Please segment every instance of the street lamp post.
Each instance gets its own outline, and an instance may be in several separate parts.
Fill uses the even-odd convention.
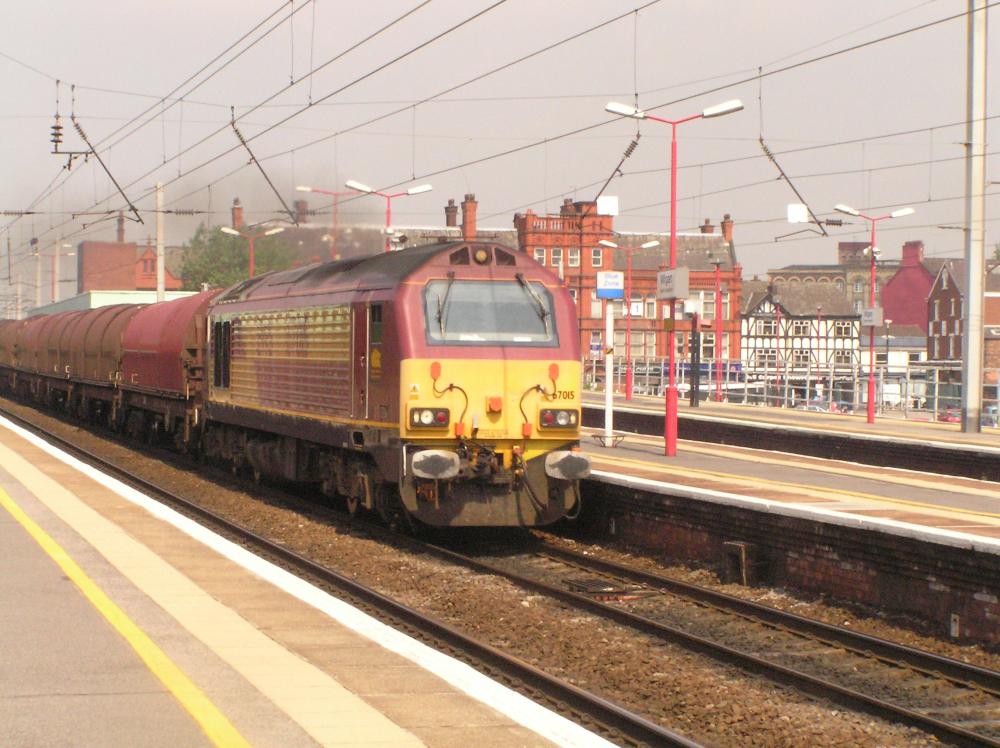
[[[332,224],[330,254],[330,260],[337,260],[337,240],[339,220],[339,199],[344,196],[355,194],[355,191],[334,191],[317,188],[309,186],[300,185],[296,187],[296,191],[321,194],[333,197],[332,214]]]
[[[722,402],[722,341],[723,337],[722,318],[721,273],[722,259],[714,259],[713,263],[715,267],[715,333],[715,402]]]
[[[601,239],[598,244],[614,249],[620,249],[627,252],[627,268],[625,284],[625,294],[627,307],[625,339],[626,359],[626,377],[625,394],[626,400],[631,400],[633,392],[633,373],[631,353],[631,333],[632,301],[631,297],[632,279],[632,254],[635,247],[622,247],[611,241]],[[642,244],[639,248],[648,249],[659,245],[659,241],[653,240]]]
[[[363,193],[377,195],[386,198],[385,227],[385,252],[391,251],[391,202],[393,198],[427,192],[432,190],[431,184],[424,184],[413,187],[405,191],[396,193],[384,193],[376,190],[366,185],[353,180],[349,180],[344,184],[352,190]]]
[[[220,227],[220,230],[224,233],[235,236],[240,236],[248,241],[249,255],[249,277],[253,278],[255,274],[255,241],[260,238],[277,234],[285,231],[284,227],[277,227],[255,234],[249,234],[230,227]]]
[[[870,257],[870,307],[874,310],[876,302],[876,262],[879,251],[876,244],[876,226],[879,221],[883,220],[903,217],[914,213],[914,209],[910,207],[898,209],[888,214],[880,216],[868,216],[849,206],[843,204],[839,204],[834,207],[836,211],[869,221],[871,225],[870,234],[870,244],[867,251]],[[875,415],[875,389],[874,366],[875,353],[874,334],[875,328],[873,324],[870,328],[869,343],[869,367],[867,383],[867,423],[873,424]]]
[[[732,100],[704,110],[700,113],[676,120],[661,118],[627,105],[614,102],[608,103],[605,108],[608,112],[637,119],[648,119],[671,126],[670,195],[670,224],[669,269],[676,270],[677,149],[676,129],[678,125],[693,120],[720,116],[742,110],[744,105],[738,100]],[[669,299],[671,335],[668,344],[668,385],[665,395],[665,420],[664,431],[666,456],[676,456],[678,395],[675,370],[676,358],[675,341],[672,329],[676,314],[675,309],[676,299]]]

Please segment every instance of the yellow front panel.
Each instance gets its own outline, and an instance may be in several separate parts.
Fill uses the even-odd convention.
[[[527,458],[543,453],[555,444],[578,440],[579,436],[581,368],[578,361],[548,359],[526,360],[478,359],[410,359],[402,362],[400,383],[401,435],[405,439],[455,443],[455,423],[462,422],[465,437],[492,443],[524,441],[523,424],[531,424],[525,452]],[[447,428],[412,428],[409,419],[411,408],[449,408],[450,422]],[[539,429],[539,411],[546,408],[575,410],[576,427]],[[431,378],[431,366],[434,361],[440,362],[441,372],[436,382]],[[559,368],[554,384],[548,374],[553,363]],[[536,386],[543,387],[544,393],[537,390]]]

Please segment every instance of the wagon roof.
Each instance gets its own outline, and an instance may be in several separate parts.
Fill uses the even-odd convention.
[[[310,292],[330,292],[355,289],[365,290],[395,287],[416,270],[440,254],[461,246],[467,246],[468,242],[457,241],[413,247],[387,253],[311,265],[286,271],[274,272],[244,281],[226,290],[216,299],[215,304],[242,301]]]

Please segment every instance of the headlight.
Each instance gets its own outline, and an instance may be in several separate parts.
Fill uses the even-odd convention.
[[[411,428],[439,428],[448,427],[450,420],[450,414],[448,409],[442,408],[414,408],[410,410],[409,422]]]
[[[539,414],[539,424],[540,428],[575,428],[578,424],[578,413],[576,410],[542,409]]]

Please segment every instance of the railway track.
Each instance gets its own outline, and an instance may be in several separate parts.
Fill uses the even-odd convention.
[[[517,584],[610,619],[651,636],[689,648],[846,707],[920,729],[949,744],[963,746],[1000,746],[1000,673],[872,637],[716,592],[573,552],[546,542],[513,554],[509,547],[466,554],[437,546],[433,549],[479,572],[499,574]]]
[[[65,439],[0,407],[0,415],[87,463],[151,496],[321,588],[330,592],[380,619],[473,666],[497,680],[620,745],[645,745],[699,748],[700,744],[653,722],[611,701],[566,682],[415,610],[264,537],[201,506],[196,502],[166,490],[123,468],[77,446]]]

